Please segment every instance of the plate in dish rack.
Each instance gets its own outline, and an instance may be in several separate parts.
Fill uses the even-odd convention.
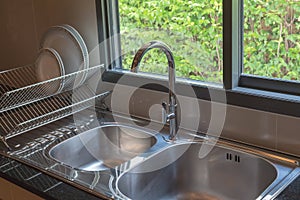
[[[66,87],[73,87],[75,88],[81,85],[85,81],[86,77],[86,73],[77,71],[88,69],[89,63],[88,52],[85,44],[82,38],[76,29],[68,25],[59,25],[51,27],[47,30],[43,36],[41,41],[40,48],[52,48],[56,50],[61,57],[64,65],[66,75],[70,74],[78,72],[78,73],[72,85]]]
[[[40,91],[46,93],[50,93],[52,94],[61,92],[64,86],[63,80],[52,81],[46,82],[49,80],[60,77],[65,75],[65,71],[63,62],[60,56],[56,50],[51,48],[42,48],[39,52],[38,56],[36,60],[35,65],[36,73],[38,82],[45,82],[42,86],[43,91]]]
[[[84,62],[81,64],[85,65],[83,67],[84,69],[88,69],[89,67],[89,56],[88,49],[85,42],[82,37],[77,30],[73,27],[67,24],[63,24],[62,26],[69,30],[77,40],[81,48],[80,48],[83,55]],[[85,81],[87,77],[87,73],[84,73],[84,78],[82,78],[82,82],[79,84],[83,84]]]

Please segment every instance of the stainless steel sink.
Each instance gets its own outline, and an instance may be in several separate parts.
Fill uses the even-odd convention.
[[[50,157],[65,165],[69,166],[76,169],[88,171],[100,171],[115,167],[141,154],[151,148],[157,141],[155,136],[151,133],[134,127],[114,124],[112,125],[107,125],[96,128],[80,134],[62,142],[53,147],[49,152]]]
[[[133,168],[121,175],[117,181],[117,189],[121,197],[127,199],[142,200],[151,200],[155,199],[166,200],[172,199],[203,200],[253,200],[259,198],[262,193],[266,190],[277,177],[278,173],[276,167],[268,161],[257,156],[239,151],[220,146],[215,146],[211,152],[204,158],[199,158],[199,151],[202,143],[193,143],[191,144],[179,144],[166,149]]]

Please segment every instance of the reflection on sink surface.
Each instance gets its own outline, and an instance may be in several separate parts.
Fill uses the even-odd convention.
[[[259,157],[238,151],[231,150],[217,145],[205,158],[198,158],[199,151],[202,144],[198,143],[192,144],[180,144],[169,148],[155,155],[144,162],[121,175],[117,182],[118,191],[127,198],[137,200],[151,200],[155,199],[166,200],[172,199],[205,200],[252,200],[258,198],[263,191],[277,178],[277,170],[271,163]]]
[[[77,169],[88,171],[100,171],[115,167],[127,161],[144,152],[150,148],[156,143],[156,139],[154,135],[143,130],[128,126],[115,124],[113,125],[107,125],[96,128],[80,134],[58,144],[52,148],[49,152],[50,157],[64,164]]]

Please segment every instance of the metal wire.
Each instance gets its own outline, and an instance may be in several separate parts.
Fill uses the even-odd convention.
[[[83,77],[88,77],[100,71],[103,66],[104,65],[100,65],[83,70],[63,76],[41,82],[37,82],[36,74],[35,65],[27,66],[11,70],[0,72],[0,81],[1,85],[0,90],[0,113],[23,105],[32,103],[36,101],[68,91],[73,90],[75,86],[79,86],[76,83],[80,82]]]
[[[0,88],[0,136],[5,140],[16,136],[28,131],[66,117],[94,105],[96,98],[103,98],[110,94],[110,92],[95,95],[93,91],[86,84],[74,89],[74,83],[76,86],[76,78],[79,74],[79,79],[83,74],[87,77],[94,76],[100,76],[100,70],[104,67],[102,65],[101,65],[53,79],[43,82],[36,82],[35,77],[35,70],[30,66],[2,72],[0,72],[1,87]],[[48,91],[54,91],[63,82],[63,90],[53,93]],[[30,74],[29,79],[29,85],[22,77],[22,76],[27,78],[27,74]]]
[[[75,97],[68,95],[72,92],[66,92],[54,97],[36,102],[11,110],[2,113],[0,124],[2,130],[4,130],[5,138],[8,139],[15,136],[38,127],[42,126],[70,115],[83,110],[93,105],[96,98],[103,98],[109,94],[110,92],[105,93],[97,95],[91,95],[91,91],[87,91],[87,87],[80,87],[76,93],[81,94]]]

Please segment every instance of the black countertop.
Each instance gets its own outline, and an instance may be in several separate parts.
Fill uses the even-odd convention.
[[[289,185],[276,199],[277,200],[299,200],[300,198],[300,177],[299,177]]]
[[[52,177],[41,172],[26,165],[6,157],[0,155],[0,177],[1,177],[29,191],[45,199],[62,200],[95,200],[101,198],[96,197],[91,194],[60,181]]]

